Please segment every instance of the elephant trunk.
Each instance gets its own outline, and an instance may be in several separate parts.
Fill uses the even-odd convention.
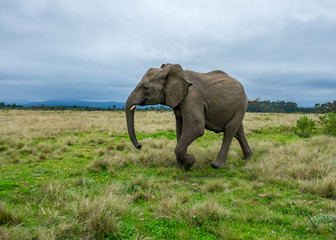
[[[136,148],[140,150],[141,149],[141,145],[138,143],[135,132],[134,127],[134,118],[135,106],[137,106],[133,104],[130,98],[128,98],[126,103],[126,107],[125,111],[126,115],[127,127],[129,136],[133,144]]]

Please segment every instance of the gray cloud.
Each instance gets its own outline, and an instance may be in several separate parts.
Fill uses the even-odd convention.
[[[0,4],[0,101],[36,100],[68,98],[124,101],[129,93],[149,67],[157,67],[166,62],[179,63],[186,69],[204,72],[220,68],[243,82],[250,99],[259,96],[263,99],[294,101],[306,106],[319,102],[333,101],[336,95],[334,67],[336,63],[336,14],[336,4],[333,0],[320,2],[312,1],[272,1],[260,0],[218,1],[214,0],[198,1],[118,1],[60,0],[53,1],[39,0],[3,0]]]

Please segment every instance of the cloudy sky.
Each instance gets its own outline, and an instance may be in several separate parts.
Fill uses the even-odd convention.
[[[203,72],[220,69],[241,81],[250,99],[295,101],[301,106],[312,106],[316,103],[321,103],[336,100],[336,0],[286,0],[282,1],[262,0],[183,0],[144,0],[138,1],[88,0],[0,0],[0,102],[15,103],[34,101],[70,99],[109,101],[125,101],[128,95],[149,67],[160,67],[162,63],[179,63],[185,69]]]

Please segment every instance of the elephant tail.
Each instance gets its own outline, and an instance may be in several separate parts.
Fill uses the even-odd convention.
[[[260,98],[259,97],[253,100],[248,100],[248,104],[249,103],[257,102]]]

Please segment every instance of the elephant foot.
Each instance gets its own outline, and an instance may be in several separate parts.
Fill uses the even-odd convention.
[[[183,165],[186,170],[189,170],[191,168],[195,161],[195,158],[192,156],[191,156],[188,158],[187,159],[184,163]]]
[[[217,169],[221,169],[225,167],[225,162],[223,161],[216,161],[218,160],[214,161],[210,163],[213,168]]]
[[[253,154],[251,153],[244,156],[245,161],[246,160],[253,158]]]
[[[195,161],[195,157],[191,155],[186,155],[188,156],[184,159],[186,160],[180,161],[182,160],[177,160],[176,166],[178,167],[182,167],[187,170],[189,170],[191,168]]]

